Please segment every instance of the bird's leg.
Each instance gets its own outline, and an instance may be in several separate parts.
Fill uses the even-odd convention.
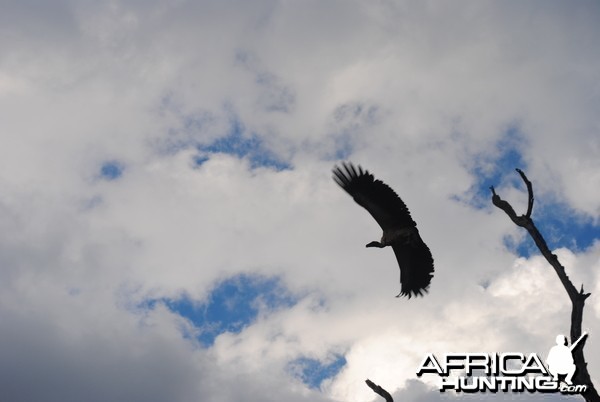
[[[376,241],[372,241],[366,245],[367,248],[372,247],[382,248],[386,246],[381,243]]]

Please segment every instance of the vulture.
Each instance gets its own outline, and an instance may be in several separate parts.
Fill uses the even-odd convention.
[[[405,204],[394,190],[380,180],[376,180],[372,174],[360,167],[356,167],[350,163],[342,163],[342,167],[334,166],[333,171],[333,180],[352,197],[354,201],[366,209],[373,217],[384,231],[381,240],[368,243],[365,247],[372,247],[383,248],[387,246],[391,246],[398,262],[400,273],[401,292],[395,297],[406,296],[422,296],[423,292],[427,292],[434,272],[434,263],[430,250],[421,238],[417,229],[416,224]]]

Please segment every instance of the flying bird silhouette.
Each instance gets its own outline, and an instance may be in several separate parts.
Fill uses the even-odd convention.
[[[434,262],[428,246],[423,242],[407,207],[394,190],[380,180],[376,180],[373,175],[359,166],[357,168],[350,163],[342,163],[342,168],[334,165],[333,172],[333,179],[339,185],[360,205],[370,213],[384,231],[381,241],[372,241],[365,246],[382,248],[390,245],[395,254],[400,270],[401,291],[396,297],[403,296],[422,295],[422,292],[427,292],[434,272]]]

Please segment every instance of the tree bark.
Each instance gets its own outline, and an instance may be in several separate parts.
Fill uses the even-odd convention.
[[[503,210],[515,224],[526,229],[545,258],[554,269],[567,293],[571,301],[572,306],[570,336],[572,342],[578,339],[582,333],[583,312],[585,301],[590,295],[590,293],[584,293],[583,287],[578,291],[567,275],[564,268],[558,260],[557,256],[550,251],[544,238],[535,225],[531,217],[534,199],[532,185],[522,170],[516,169],[527,187],[528,193],[528,206],[526,214],[518,216],[512,207],[507,201],[503,200],[497,195],[493,186],[489,187],[492,193],[492,203],[497,207]],[[573,379],[575,384],[587,385],[586,391],[581,394],[586,401],[600,402],[600,397],[592,382],[588,372],[583,350],[587,337],[573,351],[573,355],[577,370]]]
[[[373,391],[384,398],[386,402],[393,402],[393,398],[392,397],[385,389],[378,385],[367,379],[365,382]]]

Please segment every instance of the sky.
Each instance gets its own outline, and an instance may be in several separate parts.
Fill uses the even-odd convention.
[[[363,382],[369,378],[401,400],[418,401],[504,399],[506,395],[439,393],[436,378],[415,376],[420,362],[429,353],[471,352],[547,354],[557,334],[569,334],[570,302],[558,278],[525,234],[491,203],[490,185],[521,214],[527,209],[527,192],[514,168],[524,169],[536,192],[533,217],[575,285],[589,292],[582,328],[590,333],[584,349],[593,381],[600,387],[600,61],[600,3],[591,0],[503,2],[493,1],[354,0],[146,1],[2,1],[0,17],[0,396],[9,401],[291,401],[381,401]],[[330,169],[344,159],[360,165],[392,187],[406,203],[435,259],[435,275],[425,298],[397,298],[399,273],[392,250],[363,247],[382,235],[377,223],[332,181]],[[515,394],[515,400],[575,400],[557,395]]]

